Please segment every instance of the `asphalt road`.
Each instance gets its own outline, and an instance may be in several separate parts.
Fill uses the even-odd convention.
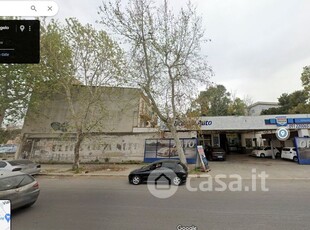
[[[236,230],[263,229],[309,229],[310,223],[310,180],[267,180],[266,185],[269,189],[269,192],[259,191],[243,191],[239,192],[227,191],[202,191],[204,187],[213,190],[220,185],[213,182],[213,188],[209,184],[199,188],[202,181],[206,182],[206,178],[199,178],[191,179],[187,185],[180,186],[177,191],[172,197],[165,199],[159,199],[152,195],[145,184],[135,186],[129,185],[125,177],[64,177],[58,178],[38,177],[41,193],[36,204],[29,208],[15,211],[12,216],[12,230],[66,230],[137,229],[157,229],[202,229],[209,230],[232,229]],[[243,185],[251,186],[251,181],[245,180]],[[180,225],[185,226],[192,226],[192,228],[176,228]],[[189,184],[192,190],[197,189],[196,193],[188,191]],[[232,180],[223,180],[228,185]]]

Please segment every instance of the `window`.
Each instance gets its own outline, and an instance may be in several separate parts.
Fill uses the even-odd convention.
[[[219,137],[218,135],[214,135],[213,138],[213,146],[220,146],[220,142]]]
[[[13,176],[0,179],[0,191],[3,191],[18,188],[25,185],[32,183],[34,180],[33,178],[28,175],[16,175],[18,176]]]
[[[163,167],[169,168],[170,169],[174,169],[175,167],[175,163],[168,162],[164,162],[166,163],[163,163]]]
[[[7,164],[6,162],[0,162],[0,168],[4,168]]]
[[[251,148],[252,146],[252,139],[251,138],[247,138],[245,139],[246,145],[247,148]]]

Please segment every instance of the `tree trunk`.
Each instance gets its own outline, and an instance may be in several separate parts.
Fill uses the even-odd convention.
[[[20,142],[18,146],[17,151],[15,153],[14,158],[17,159],[21,158],[22,151],[24,147],[24,146],[26,143],[27,138],[25,134],[22,134],[21,137]]]
[[[75,170],[79,169],[80,166],[79,161],[80,153],[79,155],[80,150],[80,147],[82,142],[84,138],[84,136],[81,131],[78,131],[77,133],[77,137],[76,142],[74,148],[74,157],[73,170]]]
[[[6,112],[5,108],[1,108],[0,111],[0,128],[1,128],[4,118],[5,114],[5,110]]]
[[[174,140],[180,160],[180,161],[186,165],[187,165],[187,163],[183,147],[178,135],[176,128],[173,124],[171,127],[170,125],[170,130]]]

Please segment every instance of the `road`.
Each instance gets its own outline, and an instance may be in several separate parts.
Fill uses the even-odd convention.
[[[268,192],[260,191],[239,192],[227,191],[220,192],[216,191],[203,191],[198,187],[205,178],[191,178],[188,185],[179,186],[178,190],[172,197],[165,199],[159,199],[152,195],[145,184],[135,186],[129,185],[125,177],[62,177],[58,178],[44,177],[38,177],[41,193],[36,204],[29,208],[13,211],[12,224],[12,230],[68,230],[135,229],[177,229],[178,225],[193,227],[188,229],[225,229],[247,229],[282,229],[309,229],[310,221],[310,202],[309,197],[310,185],[309,180],[267,180]],[[199,188],[196,192],[188,191],[189,184],[191,188]],[[243,183],[250,185],[250,180]]]

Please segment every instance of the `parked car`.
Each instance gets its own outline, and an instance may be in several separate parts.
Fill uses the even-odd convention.
[[[211,151],[210,158],[210,160],[225,160],[226,158],[226,153],[224,149],[219,147],[213,147]]]
[[[41,165],[39,164],[37,164],[27,159],[22,159],[18,160],[0,160],[0,171],[11,171],[11,172],[15,171],[19,171],[32,175],[38,174],[41,170]]]
[[[294,161],[297,162],[298,160],[296,149],[295,147],[285,147],[282,149],[281,158],[285,159],[289,159]]]
[[[268,147],[260,147],[256,149],[253,150],[251,154],[252,155],[258,157],[264,158],[265,157],[272,157],[272,153],[274,150],[274,153],[275,157],[279,157],[281,156],[280,152],[277,148],[273,147],[273,151],[272,149],[269,145]]]
[[[27,174],[20,172],[10,172],[2,171],[0,174],[0,199],[10,200],[12,209],[16,209],[22,207],[29,207],[35,203],[39,195],[40,191],[38,182],[31,176]]]
[[[204,151],[205,155],[208,160],[211,160],[211,156],[212,148],[210,145],[205,145],[204,147]]]
[[[130,173],[128,177],[129,181],[129,183],[136,185],[137,185],[144,182],[157,182],[158,179],[162,176],[163,176],[170,181],[175,185],[179,185],[186,182],[186,181],[188,174],[188,170],[187,166],[183,164],[180,160],[168,159],[164,159],[166,160],[160,160],[156,161],[151,164],[142,167],[131,172]]]

